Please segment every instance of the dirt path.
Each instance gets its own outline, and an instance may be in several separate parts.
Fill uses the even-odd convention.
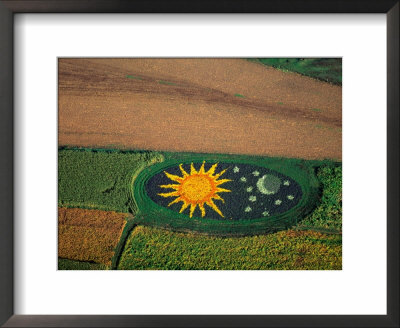
[[[341,160],[341,100],[341,87],[318,81],[293,73],[287,73],[255,63],[239,59],[59,59],[59,145],[140,149],[251,154],[319,159],[328,158]]]

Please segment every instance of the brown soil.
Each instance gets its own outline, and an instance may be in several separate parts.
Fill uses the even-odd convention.
[[[125,220],[126,214],[96,210],[92,210],[73,208],[59,208],[58,213],[58,257],[67,259],[100,263],[110,266],[112,258],[126,222]]]
[[[59,59],[59,145],[117,148],[249,154],[317,159],[327,158],[342,160],[342,134],[341,130],[342,112],[342,88],[293,73],[288,73],[241,59]]]

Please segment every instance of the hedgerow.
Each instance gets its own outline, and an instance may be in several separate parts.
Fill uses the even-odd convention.
[[[295,229],[308,229],[329,232],[341,233],[342,229],[342,166],[338,164],[334,165],[330,164],[331,165],[324,165],[318,168],[317,176],[321,184],[321,189],[322,193],[320,203],[315,209],[315,210],[298,223]]]

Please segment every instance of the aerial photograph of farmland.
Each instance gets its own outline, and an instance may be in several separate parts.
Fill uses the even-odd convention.
[[[342,58],[58,58],[58,270],[342,270]]]

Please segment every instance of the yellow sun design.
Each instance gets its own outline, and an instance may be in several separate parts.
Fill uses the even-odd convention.
[[[178,197],[167,205],[169,206],[178,202],[184,202],[179,213],[182,213],[190,204],[190,219],[198,205],[201,212],[201,216],[205,217],[205,211],[204,204],[206,204],[210,207],[222,217],[224,216],[213,200],[214,199],[225,201],[216,193],[223,192],[230,192],[231,190],[220,188],[219,185],[232,180],[228,179],[223,179],[219,180],[217,179],[225,173],[226,169],[217,174],[214,175],[218,163],[212,165],[210,169],[206,172],[204,168],[204,160],[198,172],[195,168],[192,162],[189,175],[185,170],[180,163],[179,167],[182,173],[182,177],[164,171],[165,175],[172,181],[178,182],[178,184],[159,185],[161,188],[172,189],[176,190],[171,192],[157,194],[165,198],[170,197]]]

